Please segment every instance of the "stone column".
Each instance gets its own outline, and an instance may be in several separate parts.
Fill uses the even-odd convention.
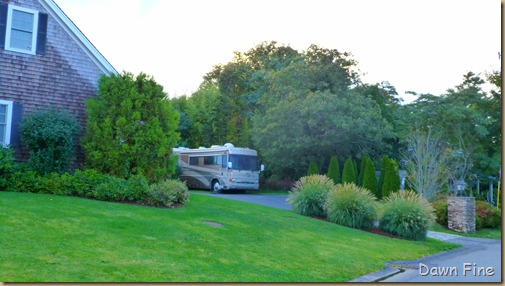
[[[464,233],[475,232],[475,197],[466,197],[448,196],[448,228],[455,231]]]

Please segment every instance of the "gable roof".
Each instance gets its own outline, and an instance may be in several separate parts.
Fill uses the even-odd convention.
[[[114,74],[119,74],[114,68],[96,48],[60,8],[53,0],[38,0],[39,2],[47,11],[67,32],[74,40],[86,53],[95,63],[99,67],[103,73],[107,75]]]

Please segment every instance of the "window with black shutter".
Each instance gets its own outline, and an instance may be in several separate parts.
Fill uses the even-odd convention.
[[[0,7],[0,48],[12,51],[30,54],[37,54],[41,55],[45,54],[46,47],[48,15],[31,9],[11,5],[1,4]]]

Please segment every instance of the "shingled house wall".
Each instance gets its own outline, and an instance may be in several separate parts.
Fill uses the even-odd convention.
[[[70,113],[77,117],[81,127],[79,138],[76,141],[77,163],[82,162],[83,156],[79,146],[80,139],[84,133],[86,116],[84,100],[97,94],[97,83],[99,78],[103,73],[93,60],[58,22],[37,0],[0,0],[0,3],[10,4],[39,11],[39,12],[49,14],[47,24],[47,35],[44,55],[32,55],[0,49],[0,99],[11,101],[22,106],[22,116],[24,117],[39,109],[50,106],[67,109]],[[28,158],[26,150],[22,145],[15,146],[17,159],[24,161]]]

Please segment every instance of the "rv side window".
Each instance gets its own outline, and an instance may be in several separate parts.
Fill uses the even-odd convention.
[[[215,156],[204,156],[204,165],[215,165],[214,160]]]
[[[199,157],[190,157],[189,159],[189,163],[190,165],[194,165],[196,166],[198,165]]]

